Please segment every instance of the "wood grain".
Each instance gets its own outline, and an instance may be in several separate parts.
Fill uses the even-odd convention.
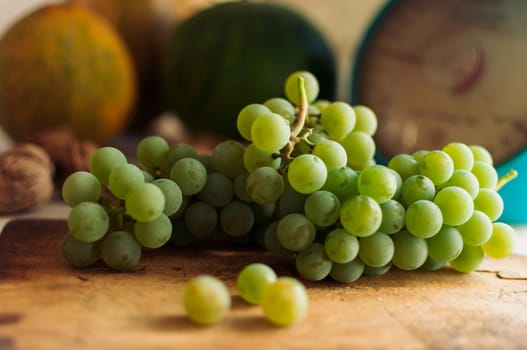
[[[55,220],[20,220],[10,222],[0,236],[0,350],[25,349],[338,349],[527,349],[527,282],[525,278],[527,258],[515,256],[505,260],[486,260],[480,272],[459,274],[447,268],[434,272],[393,270],[381,277],[363,277],[355,283],[346,285],[328,281],[307,284],[311,304],[307,317],[291,327],[281,328],[270,325],[263,317],[260,308],[246,304],[237,294],[235,280],[237,273],[248,263],[257,261],[270,264],[280,275],[294,275],[293,270],[276,262],[269,254],[255,248],[248,249],[225,247],[164,248],[144,255],[141,264],[130,273],[113,272],[101,265],[86,269],[75,269],[68,266],[60,256],[60,242],[67,229],[64,222]],[[212,274],[226,281],[233,298],[233,307],[226,319],[216,325],[207,327],[196,326],[185,317],[181,302],[182,287],[190,277],[204,273]],[[509,279],[498,278],[498,272]]]

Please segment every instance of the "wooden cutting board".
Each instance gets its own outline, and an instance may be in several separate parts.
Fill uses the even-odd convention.
[[[381,277],[364,277],[352,284],[341,284],[330,281],[306,283],[310,300],[307,317],[291,327],[281,328],[270,325],[264,318],[260,307],[247,305],[238,295],[235,283],[236,275],[246,264],[257,261],[270,264],[280,275],[294,275],[294,271],[278,263],[266,252],[253,248],[214,247],[180,248],[168,247],[144,255],[141,264],[131,272],[123,273],[111,271],[101,265],[86,269],[75,269],[68,266],[60,256],[60,243],[67,229],[65,222],[53,220],[20,220],[10,222],[0,236],[0,350],[25,349],[343,349],[527,349],[527,257],[514,256],[505,260],[486,260],[480,271],[467,274],[459,274],[447,268],[434,272],[393,270]],[[181,303],[182,287],[191,277],[205,273],[215,275],[226,282],[233,298],[233,306],[226,319],[216,325],[207,327],[196,326],[185,317]]]

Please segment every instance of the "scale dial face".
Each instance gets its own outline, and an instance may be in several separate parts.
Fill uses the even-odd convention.
[[[410,153],[422,149],[439,149],[448,143],[454,141],[485,146],[490,150],[498,164],[512,157],[527,147],[527,1],[523,0],[406,0],[393,2],[387,6],[372,27],[359,52],[354,72],[352,91],[352,104],[365,104],[375,111],[379,120],[376,142],[380,154],[387,158],[399,153]]]

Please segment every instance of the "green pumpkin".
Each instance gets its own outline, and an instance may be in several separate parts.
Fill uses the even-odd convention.
[[[283,97],[285,80],[293,71],[308,70],[318,78],[321,92],[319,98],[334,100],[336,89],[336,63],[334,55],[324,37],[307,19],[292,9],[276,5],[242,1],[223,3],[198,12],[176,28],[170,38],[162,80],[163,84],[163,93],[167,108],[175,112],[187,126],[194,130],[210,131],[237,138],[236,119],[239,112],[244,106],[253,103],[261,103],[272,97]]]

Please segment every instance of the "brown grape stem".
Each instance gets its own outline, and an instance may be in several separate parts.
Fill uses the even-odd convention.
[[[516,170],[512,170],[510,171],[499,179],[497,184],[495,190],[498,191],[504,186],[508,183],[514,179],[518,176],[518,172]]]
[[[290,139],[284,153],[284,159],[287,161],[291,160],[291,155],[293,151],[296,144],[301,141],[300,134],[304,128],[307,118],[309,105],[307,100],[307,96],[303,77],[299,77],[297,81],[298,88],[300,100],[300,103],[298,107],[298,115],[291,133]]]

